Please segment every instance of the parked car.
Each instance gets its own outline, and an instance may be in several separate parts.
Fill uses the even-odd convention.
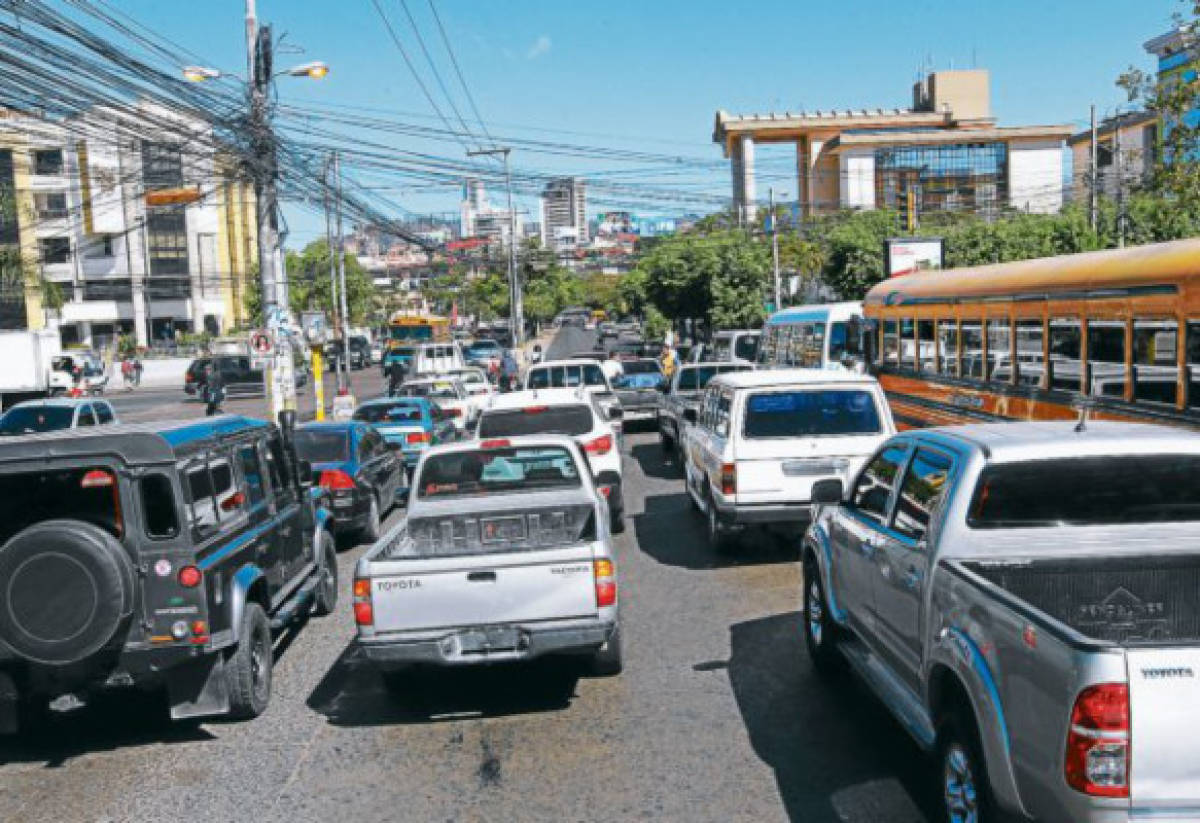
[[[612,382],[616,395],[620,401],[623,412],[623,422],[627,427],[630,422],[636,420],[656,420],[659,404],[660,393],[665,381],[659,362],[653,359],[627,360],[622,365],[623,374]]]
[[[560,434],[574,438],[586,456],[594,480],[601,493],[608,501],[612,531],[619,533],[624,530],[623,470],[620,448],[620,415],[614,417],[604,411],[595,397],[580,388],[525,391],[494,395],[480,417],[477,434],[483,440],[539,434]]]
[[[227,395],[258,396],[265,392],[265,372],[250,356],[236,355],[217,355],[212,358],[205,371],[203,381],[196,383],[198,394],[202,396],[209,374],[213,368],[219,369],[222,377],[222,383]],[[307,385],[309,378],[308,368],[302,357],[297,353],[294,364],[294,379],[296,387],[300,389]]]
[[[412,665],[457,666],[528,660],[550,654],[587,655],[596,674],[609,675],[622,671],[622,653],[615,554],[610,539],[607,508],[596,489],[579,449],[568,437],[546,435],[474,442],[432,448],[421,458],[407,517],[359,559],[353,589],[358,651],[383,671],[387,682],[403,684],[404,668]]]
[[[831,477],[843,480],[855,475],[882,440],[896,431],[884,393],[873,377],[854,374],[795,369],[726,373],[711,379],[698,410],[684,410],[685,419],[696,424],[686,430],[685,486],[697,508],[706,516],[710,546],[719,551],[731,547],[731,536],[749,526],[803,528],[811,518],[812,486],[818,480]]]
[[[610,414],[612,409],[620,407],[620,402],[603,370],[595,360],[580,358],[576,359],[548,361],[531,366],[526,370],[524,388],[528,390],[535,389],[583,387],[598,399],[606,416]]]
[[[429,399],[453,425],[459,436],[465,436],[474,424],[478,414],[476,403],[461,382],[455,379],[439,377],[426,377],[407,381],[400,386],[396,397],[420,397]]]
[[[1200,436],[1176,428],[1114,423],[1054,423],[978,424],[909,432],[890,438],[849,482],[822,480],[812,494],[821,507],[803,545],[805,642],[819,672],[847,660],[923,748],[936,753],[947,819],[988,821],[1006,817],[1047,821],[1193,820],[1200,805],[1195,672],[1200,671],[1196,586],[1200,573]]]
[[[754,368],[747,364],[727,362],[715,363],[679,364],[669,382],[663,386],[658,409],[658,423],[660,443],[665,453],[674,451],[682,458],[683,431],[687,424],[684,418],[684,409],[698,410],[700,396],[712,378],[719,374],[736,371],[745,371]]]
[[[116,414],[109,402],[105,400],[88,398],[54,398],[22,402],[14,405],[0,417],[0,436],[10,436],[68,429],[112,425],[119,422]]]
[[[361,541],[373,541],[379,537],[381,521],[393,507],[399,494],[406,486],[401,461],[386,444],[382,435],[372,426],[361,421],[307,423],[297,430],[295,439],[298,456],[312,465],[312,481],[326,491],[330,498],[333,529],[339,534],[351,533]]]
[[[285,429],[237,416],[194,422],[78,429],[5,442],[0,463],[0,495],[7,515],[0,522],[0,579],[5,580],[5,607],[0,610],[0,730],[12,731],[46,709],[49,701],[69,693],[83,700],[112,688],[164,689],[171,715],[175,719],[220,715],[248,718],[265,711],[271,695],[272,631],[334,609],[337,595],[337,565],[326,512],[316,506]]]
[[[360,404],[353,414],[353,420],[371,425],[381,434],[389,447],[400,452],[406,469],[406,481],[421,454],[432,445],[439,445],[457,439],[457,432],[453,425],[429,399],[416,397],[375,398]]]

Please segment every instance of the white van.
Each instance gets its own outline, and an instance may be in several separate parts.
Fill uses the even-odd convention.
[[[465,368],[464,358],[458,344],[453,342],[425,343],[416,346],[410,373],[413,376],[426,376],[446,373]]]
[[[698,407],[683,411],[690,424],[685,430],[685,484],[694,504],[707,517],[710,546],[723,551],[734,533],[752,525],[802,526],[810,520],[812,484],[823,479],[840,479],[846,488],[881,442],[897,431],[882,389],[873,377],[847,372],[791,369],[726,373],[711,379]]]

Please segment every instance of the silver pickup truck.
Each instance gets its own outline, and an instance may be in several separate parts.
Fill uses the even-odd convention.
[[[821,480],[813,499],[822,503],[804,541],[804,632],[816,670],[827,672],[848,661],[922,746],[937,753],[946,820],[993,821],[1000,814],[1045,821],[1200,820],[1200,436],[1175,429],[1127,424],[1012,423],[925,430],[900,434],[886,441],[846,491],[839,480]]]
[[[353,592],[358,645],[363,655],[389,674],[413,664],[460,665],[528,659],[551,653],[590,654],[595,674],[617,674],[622,665],[615,562],[611,544],[608,506],[596,487],[587,463],[573,439],[557,435],[535,435],[436,447],[427,451],[416,468],[406,520],[384,536],[358,561]]]

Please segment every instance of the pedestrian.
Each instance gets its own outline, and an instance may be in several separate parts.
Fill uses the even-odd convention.
[[[610,382],[610,383],[623,375],[624,371],[620,361],[616,359],[615,355],[611,350],[600,364],[601,369]]]
[[[139,387],[141,381],[144,368],[143,364],[135,354],[132,360],[132,369],[133,383],[134,387]]]
[[[127,390],[132,388],[133,380],[133,366],[130,358],[127,356],[122,358],[120,366],[123,382]]]
[[[225,390],[223,384],[223,380],[220,370],[214,366],[209,372],[205,386],[206,416],[212,416],[221,413],[221,405],[225,397]]]
[[[668,345],[664,345],[662,351],[660,358],[661,369],[665,379],[669,381],[672,377],[677,365],[677,358],[672,348]]]

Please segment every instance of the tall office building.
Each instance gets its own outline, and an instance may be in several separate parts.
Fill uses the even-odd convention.
[[[564,177],[550,180],[545,187],[541,199],[541,240],[544,247],[557,250],[584,244],[590,239],[586,215],[586,182],[583,178]]]

